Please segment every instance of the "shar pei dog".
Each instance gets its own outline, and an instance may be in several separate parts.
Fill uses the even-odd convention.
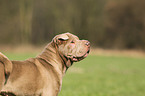
[[[73,63],[81,60],[85,58],[88,54],[90,50],[90,42],[86,40],[81,40],[76,36],[70,33],[65,33],[55,36],[53,39],[45,48],[42,52],[42,53],[37,56],[34,58],[30,58],[24,61],[13,61],[9,60],[6,56],[1,53],[0,54],[0,95],[3,96],[57,96],[59,92],[61,89],[62,83],[62,79],[64,75],[67,70]]]

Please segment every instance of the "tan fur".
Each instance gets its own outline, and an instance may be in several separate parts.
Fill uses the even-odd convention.
[[[85,46],[85,45],[87,41],[81,41],[85,44],[83,46],[81,45],[78,46],[77,44],[75,45],[75,49],[73,49],[70,47],[69,47],[71,44],[70,40],[76,39],[76,42],[80,41],[81,40],[78,40],[76,36],[69,33],[64,33],[66,34],[61,34],[56,36],[46,47],[42,53],[35,58],[31,58],[24,61],[11,61],[5,56],[1,53],[0,54],[0,88],[1,92],[9,92],[14,94],[18,96],[57,96],[59,92],[61,89],[62,82],[62,78],[64,75],[68,67],[70,67],[74,61],[73,61],[77,56],[76,54],[77,51],[81,51],[77,49],[75,53],[72,53],[73,56],[68,55],[69,51],[71,50],[71,51],[76,49],[77,46],[80,47],[82,46],[84,49],[84,55],[85,55],[87,51],[85,50],[89,50],[89,46]],[[83,57],[77,60],[81,60],[85,57],[81,56]],[[65,49],[68,48],[70,49]],[[72,57],[75,56],[76,56],[76,57]],[[7,75],[7,79],[6,77]]]
[[[5,81],[4,66],[0,61],[0,91],[3,86]]]

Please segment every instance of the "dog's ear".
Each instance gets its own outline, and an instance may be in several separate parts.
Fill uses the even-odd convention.
[[[69,37],[65,34],[60,34],[62,35],[58,35],[58,38],[57,36],[58,40],[61,40],[65,41],[69,39]]]
[[[57,35],[54,39],[53,42],[57,44],[58,45],[60,45],[66,42],[69,38],[66,34],[59,34],[61,35]]]

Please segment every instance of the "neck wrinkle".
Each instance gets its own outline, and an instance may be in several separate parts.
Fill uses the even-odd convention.
[[[62,59],[65,59],[61,57],[59,52],[57,50],[57,46],[52,43],[48,44],[41,54],[36,57],[39,58],[43,59],[47,62],[52,66],[53,66],[53,68],[60,74],[61,72],[63,76],[65,74],[66,68],[65,67],[67,66],[63,63],[66,63],[66,61]]]
[[[71,60],[70,59],[65,57],[61,52],[57,51],[57,53],[58,53],[61,59],[61,61],[63,65],[62,67],[63,71],[63,76],[65,74],[67,70],[72,64]],[[56,50],[58,49],[58,46],[56,44],[52,44],[55,46]]]

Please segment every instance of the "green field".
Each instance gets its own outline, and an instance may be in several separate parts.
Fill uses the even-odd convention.
[[[87,58],[80,62],[76,63],[70,68],[66,74],[63,79],[63,84],[62,89],[59,95],[60,96],[145,96],[145,58],[135,58],[131,57],[115,56],[101,56],[89,55]],[[10,54],[5,54],[12,60],[23,60],[29,57],[33,57],[36,55],[34,54],[12,54],[8,53]]]

